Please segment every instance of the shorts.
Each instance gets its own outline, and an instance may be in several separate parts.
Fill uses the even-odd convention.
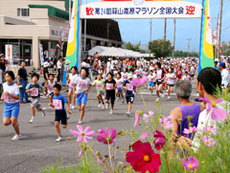
[[[85,95],[85,92],[80,93],[78,94],[76,99],[77,101],[77,105],[79,106],[83,104],[87,104],[88,97],[86,93]]]
[[[36,98],[32,98],[32,101],[31,106],[37,108],[38,110],[41,106],[40,97]]]
[[[3,116],[4,118],[9,117],[9,118],[12,117],[18,118],[20,109],[20,104],[19,102],[13,103],[6,103],[5,101],[4,105]]]
[[[65,110],[55,110],[55,121],[56,121],[60,122],[61,120],[61,124],[66,125],[67,125],[67,115]]]
[[[113,104],[114,104],[115,100],[115,90],[106,90],[106,95],[105,99],[108,100],[110,100],[110,103]]]
[[[126,96],[126,100],[127,104],[130,103],[132,103],[133,105],[134,100],[134,96]]]
[[[73,87],[69,87],[69,90],[73,90]]]
[[[175,85],[173,84],[166,84],[170,87],[173,87]]]
[[[156,83],[157,85],[161,85],[162,84],[162,80],[161,82],[159,79],[157,81],[156,79]]]
[[[153,81],[149,81],[148,84],[149,87],[153,87],[154,86],[154,82]]]
[[[191,74],[192,79],[194,76],[194,74]]]
[[[97,89],[97,94],[99,94],[104,95],[104,91],[100,89],[98,91]]]
[[[123,91],[124,90],[120,87],[116,89],[119,91],[117,92],[122,93]]]

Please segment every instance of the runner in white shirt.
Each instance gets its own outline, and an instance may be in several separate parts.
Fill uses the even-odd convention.
[[[6,81],[3,85],[3,93],[1,97],[1,100],[4,100],[3,120],[3,124],[6,126],[12,125],[16,133],[12,140],[19,140],[20,138],[20,134],[18,120],[19,113],[20,109],[19,96],[19,89],[16,83],[14,83],[15,77],[13,71],[7,71],[5,77]]]
[[[176,78],[176,76],[174,72],[173,68],[169,68],[168,73],[166,75],[167,82],[168,92],[168,99],[170,99],[170,93],[173,92],[174,87]]]
[[[125,69],[124,67],[121,73],[121,76],[124,81],[128,79],[128,75],[126,67]]]
[[[188,75],[188,71],[185,71],[184,76],[183,74],[182,80],[192,81],[191,80],[191,78],[189,74]]]
[[[77,66],[76,68],[75,66],[71,68],[71,72],[68,76],[67,85],[69,87],[68,96],[68,101],[70,104],[70,108],[73,109],[75,108],[76,101],[74,97],[73,99],[73,104],[72,101],[72,96],[74,95],[73,90],[75,84],[74,83],[77,79],[79,77],[78,72]]]
[[[153,90],[156,80],[156,73],[151,70],[150,69],[150,74],[148,76],[148,88],[151,92],[151,94],[153,94]]]
[[[124,103],[123,87],[123,82],[125,81],[121,78],[121,74],[119,73],[117,73],[115,80],[117,85],[116,92],[117,101],[120,99],[118,98],[122,98],[122,103]]]
[[[163,69],[161,69],[161,63],[157,62],[155,66],[156,70],[157,70],[156,73],[156,91],[157,97],[156,102],[159,102],[160,100],[160,93],[162,93],[162,97],[164,97],[164,94],[162,90],[163,89],[162,85],[164,80],[166,76],[165,77]]]

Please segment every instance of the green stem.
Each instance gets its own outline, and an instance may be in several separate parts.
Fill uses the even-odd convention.
[[[109,159],[111,167],[111,168],[113,171],[114,173],[114,168],[112,162],[111,148],[111,147],[108,141],[108,145]]]
[[[171,173],[170,168],[168,162],[167,154],[165,154],[165,158],[168,171],[168,173]]]

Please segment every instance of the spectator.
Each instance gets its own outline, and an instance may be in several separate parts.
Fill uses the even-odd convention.
[[[60,56],[57,63],[57,67],[58,71],[57,80],[59,83],[62,79],[63,73],[63,60],[61,56]]]
[[[43,74],[45,81],[47,81],[49,77],[49,69],[48,71],[49,63],[48,62],[44,62],[43,67]]]
[[[27,72],[27,71],[25,67],[26,66],[25,62],[21,62],[21,68],[19,68],[18,73],[17,80],[17,84],[19,87],[20,99],[20,103],[29,103],[30,101],[28,99],[28,94],[25,92],[26,86],[28,82],[27,75],[28,77]],[[25,98],[25,101],[22,100]]]
[[[229,83],[229,72],[226,68],[226,66],[225,62],[221,62],[219,66],[219,67],[221,71],[222,84],[223,88],[227,88]]]
[[[186,129],[188,129],[191,127],[197,127],[199,115],[201,111],[201,108],[199,104],[191,102],[189,99],[192,91],[192,86],[190,81],[186,81],[180,80],[182,81],[177,82],[175,86],[175,90],[177,98],[180,103],[177,107],[172,110],[170,116],[171,114],[172,125],[171,130],[172,128],[172,133],[173,137],[180,137],[184,138],[184,136],[189,138],[193,138],[191,134],[187,134],[183,131]]]

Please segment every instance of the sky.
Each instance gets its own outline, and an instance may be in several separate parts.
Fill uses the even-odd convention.
[[[190,51],[194,51],[198,52],[199,50],[200,35],[201,19],[177,19],[176,30],[176,50],[181,50],[188,51],[188,43],[187,38],[191,38],[190,47]],[[120,19],[116,21],[118,21],[123,42],[130,42],[134,44],[140,43],[147,45],[150,39],[150,19]],[[230,10],[228,10],[230,6],[230,0],[224,0],[223,16],[222,25],[222,29],[221,40],[229,42],[230,40]],[[152,19],[152,40],[163,39],[164,31],[164,19]],[[210,6],[211,24],[214,31],[216,28],[217,19],[220,7],[220,0],[210,0]],[[173,41],[173,34],[174,30],[173,19],[167,19],[167,40]],[[187,1],[201,4],[203,0],[185,0]],[[98,1],[96,0],[88,0],[88,3]]]

